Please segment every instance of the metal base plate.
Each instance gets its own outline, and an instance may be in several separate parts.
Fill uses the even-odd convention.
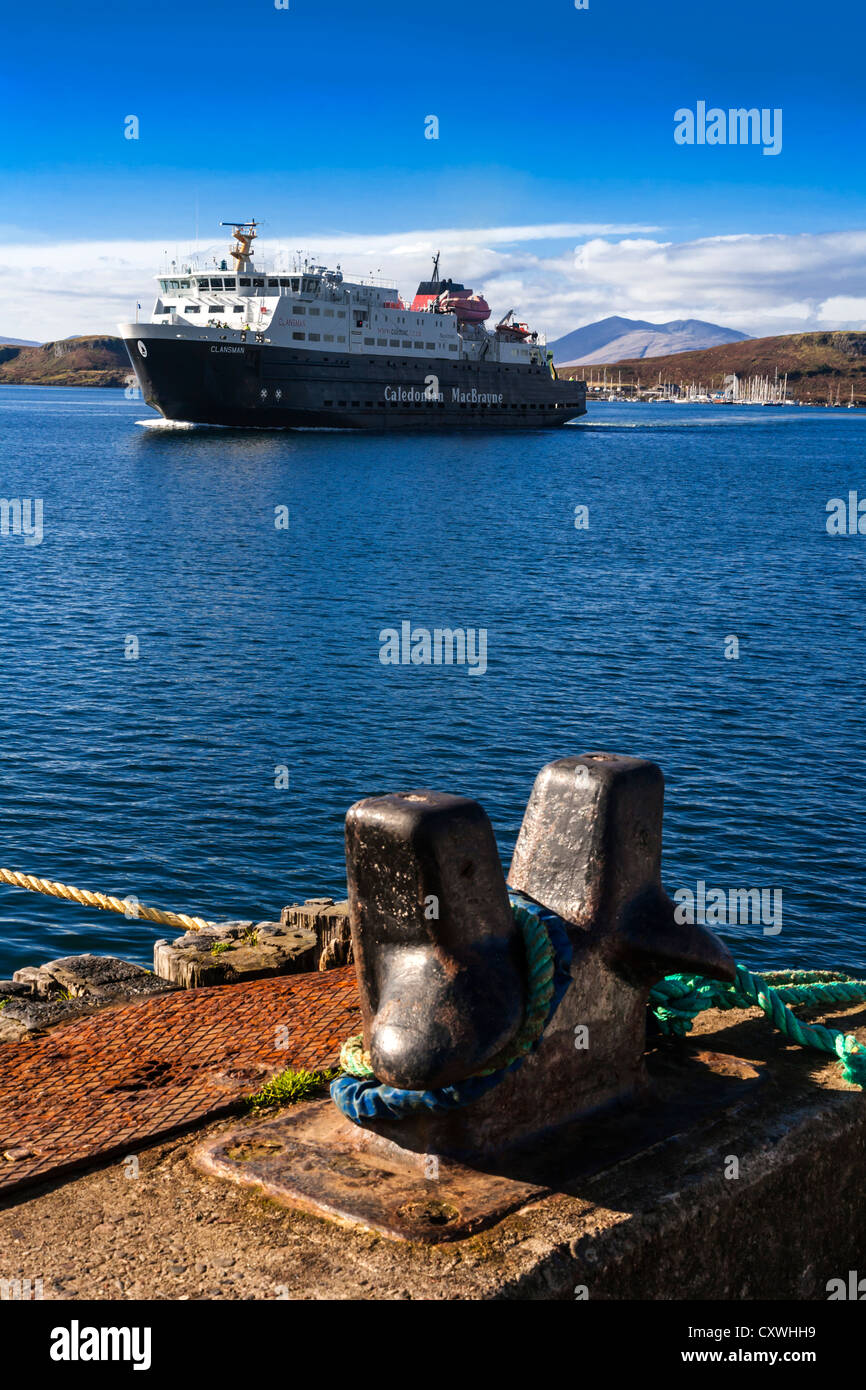
[[[408,1152],[346,1120],[328,1100],[295,1107],[277,1118],[242,1127],[197,1147],[192,1160],[205,1173],[258,1189],[265,1195],[284,1204],[404,1240],[438,1242],[464,1238],[490,1226],[544,1190],[538,1186],[470,1169],[441,1157]]]
[[[694,1053],[687,1068],[668,1059],[656,1059],[653,1094],[648,1103],[585,1118],[534,1148],[514,1152],[499,1161],[483,1160],[483,1171],[436,1155],[411,1152],[346,1120],[329,1100],[299,1105],[274,1118],[246,1124],[198,1145],[192,1160],[203,1173],[249,1187],[278,1202],[340,1223],[367,1228],[394,1239],[435,1243],[465,1238],[492,1226],[504,1216],[553,1191],[580,1194],[588,1178],[677,1136],[685,1124],[714,1118],[762,1081],[760,1066],[726,1054]]]

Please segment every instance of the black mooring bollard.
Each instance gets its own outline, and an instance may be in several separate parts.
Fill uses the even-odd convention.
[[[537,776],[518,837],[509,872],[509,885],[556,912],[576,930],[576,952],[590,947],[599,951],[609,965],[626,979],[649,986],[670,973],[697,973],[733,982],[736,964],[724,944],[704,926],[677,923],[673,904],[660,883],[664,781],[660,767],[650,761],[600,752],[550,762]]]
[[[346,847],[352,939],[360,991],[365,1045],[378,1079],[398,1088],[419,1089],[444,1087],[481,1069],[501,1050],[521,1024],[526,993],[520,946],[492,828],[481,806],[470,800],[427,790],[366,799],[353,806],[346,816]]]
[[[366,799],[352,807],[345,821],[350,915],[364,1032],[374,1078],[340,1078],[331,1100],[296,1106],[253,1130],[210,1140],[198,1159],[206,1171],[236,1178],[290,1204],[398,1238],[436,1242],[470,1235],[593,1167],[597,1143],[612,1144],[613,1162],[632,1153],[633,1136],[613,1134],[617,1117],[596,1115],[610,1103],[632,1097],[643,1085],[649,987],[667,973],[689,971],[732,981],[735,963],[722,943],[703,927],[679,925],[660,881],[663,777],[655,763],[598,753],[551,763],[538,774],[510,866],[510,889],[522,910],[515,919],[491,826],[480,806],[463,798],[423,791]],[[537,948],[546,945],[539,918],[554,945],[558,969],[552,999]],[[515,1070],[508,1067],[522,1052],[527,1013],[545,1027],[535,1049]],[[447,1092],[457,1108],[440,1109]]]
[[[642,1083],[649,987],[668,973],[692,972],[733,981],[736,966],[726,947],[704,927],[678,924],[660,881],[663,793],[662,771],[652,762],[600,753],[551,762],[537,776],[508,875],[511,888],[556,913],[565,924],[573,951],[570,986],[533,1056],[489,1093],[450,1114],[422,1113],[363,1122],[367,1128],[409,1149],[468,1157],[507,1149],[635,1092]],[[361,993],[365,1044],[378,1079],[408,1089],[447,1085],[473,1076],[514,1037],[520,1023],[519,950],[491,829],[482,809],[473,802],[428,791],[360,801],[347,816],[347,854],[351,927]],[[435,899],[439,918],[425,915],[428,900]]]

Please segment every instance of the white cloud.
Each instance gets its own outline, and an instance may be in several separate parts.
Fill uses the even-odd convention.
[[[844,320],[845,326],[866,329],[866,297],[857,298],[849,296],[837,296],[827,299],[820,307],[819,316],[823,324],[832,325]]]
[[[695,317],[725,324],[756,336],[828,327],[853,328],[865,326],[864,301],[856,295],[866,291],[866,231],[813,235],[740,235],[708,238],[682,243],[626,238],[616,242],[602,238],[591,239],[575,251],[574,277],[583,306],[591,315],[616,301],[625,315],[652,320]]]
[[[476,229],[435,229],[377,235],[310,235],[280,243],[290,251],[301,244],[322,263],[341,263],[347,275],[382,273],[408,295],[429,270],[431,252],[442,251],[442,271],[485,293],[497,317],[512,306],[552,337],[611,313],[658,321],[691,317],[713,321],[757,335],[832,327],[866,328],[866,230],[815,235],[739,234],[677,242],[658,240],[656,227],[563,223]],[[13,336],[46,340],[81,332],[115,332],[116,322],[133,317],[136,300],[149,312],[154,294],[153,275],[173,257],[183,258],[189,248],[165,243],[134,241],[28,244],[23,241],[6,243],[0,269],[0,330]],[[266,259],[276,253],[278,242],[263,239],[259,249]],[[226,241],[210,248],[212,254],[225,255]]]

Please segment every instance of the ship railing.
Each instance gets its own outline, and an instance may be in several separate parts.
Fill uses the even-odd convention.
[[[342,273],[344,282],[348,281],[355,284],[396,290],[392,280],[387,278],[383,278],[372,274],[359,275],[343,270]]]

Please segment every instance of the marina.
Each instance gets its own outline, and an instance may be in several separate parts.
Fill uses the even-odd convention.
[[[661,404],[797,406],[802,403],[789,395],[787,373],[780,377],[777,371],[772,379],[768,376],[758,376],[742,379],[735,373],[727,374],[719,388],[712,380],[708,385],[694,380],[688,383],[663,381],[659,372],[657,384],[642,386],[640,381],[622,383],[622,370],[608,382],[606,369],[600,379],[594,377],[589,368],[586,387],[590,395],[609,401],[630,401]],[[854,393],[852,385],[850,405],[854,408]]]

